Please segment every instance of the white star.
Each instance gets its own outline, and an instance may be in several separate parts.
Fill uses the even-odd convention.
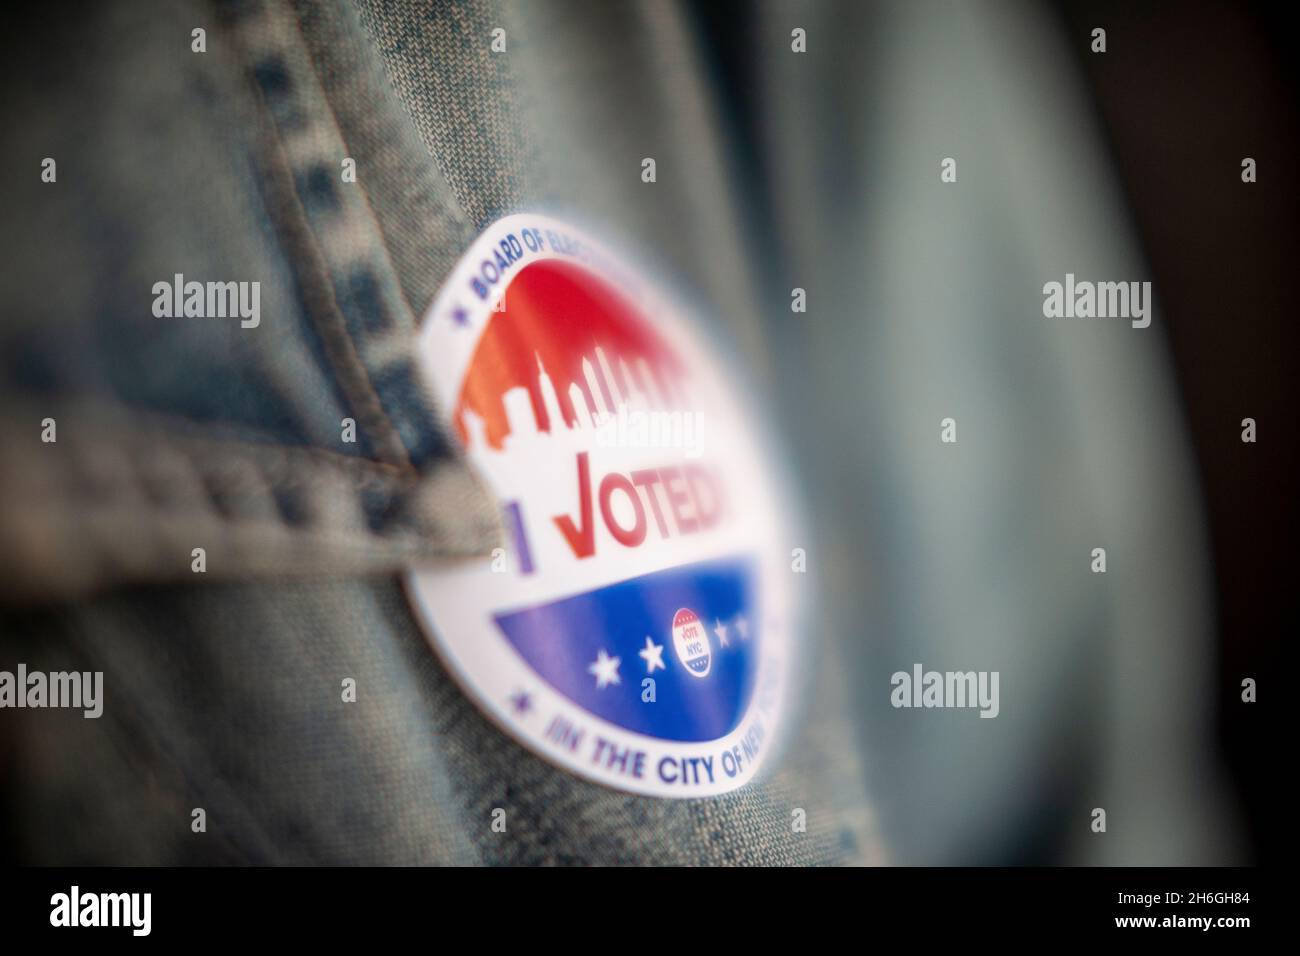
[[[601,689],[610,684],[621,684],[618,671],[621,660],[619,657],[610,657],[603,648],[598,651],[598,659],[589,665],[588,672],[595,676],[597,689]]]
[[[650,637],[646,635],[646,647],[637,653],[646,663],[647,673],[652,673],[657,669],[666,669],[662,656],[664,646],[655,644]]]
[[[727,637],[727,627],[715,618],[715,626],[713,630],[719,641],[721,647],[726,647],[730,645]]]
[[[748,621],[742,616],[737,616],[733,623],[733,625],[739,633],[742,639],[748,639]]]

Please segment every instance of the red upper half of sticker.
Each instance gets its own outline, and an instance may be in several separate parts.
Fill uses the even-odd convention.
[[[560,260],[545,260],[527,265],[506,288],[503,310],[492,312],[468,366],[453,414],[453,424],[464,443],[469,440],[465,414],[471,412],[484,422],[484,440],[498,450],[512,430],[504,397],[516,387],[526,390],[536,430],[550,433],[552,425],[544,383],[548,381],[565,426],[572,428],[580,421],[572,389],[575,385],[592,419],[601,409],[612,414],[637,391],[649,407],[673,408],[683,404],[681,384],[686,374],[679,360],[636,309],[615,289],[582,267]]]

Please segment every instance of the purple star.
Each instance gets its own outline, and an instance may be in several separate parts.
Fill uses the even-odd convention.
[[[523,715],[530,711],[532,707],[531,698],[525,691],[518,691],[509,698],[514,710],[517,715]]]
[[[463,327],[467,325],[469,321],[469,316],[465,309],[457,305],[452,311],[451,318],[458,326]]]

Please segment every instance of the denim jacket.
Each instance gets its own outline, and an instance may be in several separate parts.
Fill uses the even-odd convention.
[[[1123,274],[1140,264],[1090,142],[1071,137],[1054,112],[1064,103],[1081,115],[1039,14],[1012,25],[997,8],[931,18],[904,5],[754,3],[745,18],[669,2],[182,2],[102,5],[42,17],[7,63],[7,127],[23,133],[3,158],[8,196],[0,342],[0,583],[3,665],[104,671],[104,716],[10,710],[0,717],[7,845],[17,860],[44,863],[725,864],[870,863],[898,860],[1020,862],[1019,828],[1067,845],[1072,816],[1095,802],[1163,810],[1146,846],[1092,844],[1071,858],[1152,862],[1213,858],[1188,781],[1199,759],[1131,693],[1109,694],[1105,668],[1157,669],[1167,700],[1193,695],[1198,673],[1150,635],[1202,635],[1196,594],[1195,528],[1165,373],[1154,340],[1121,340],[1118,328],[1083,340],[1034,316],[1040,282],[1082,261]],[[673,802],[619,793],[574,778],[511,741],[468,700],[433,654],[398,580],[408,567],[486,556],[500,536],[498,508],[445,429],[413,350],[418,324],[454,262],[488,222],[523,209],[570,216],[613,236],[702,303],[707,334],[737,355],[756,388],[755,414],[783,433],[811,511],[807,674],[787,751],[761,782],[717,799]],[[966,668],[991,660],[1017,694],[997,721],[902,721],[887,705],[889,671],[947,660]],[[168,286],[258,282],[258,318],[165,316]],[[1106,589],[1070,564],[1100,539],[1124,553],[1165,556],[1162,587]],[[1035,168],[1082,185],[1017,205],[1004,185]],[[949,139],[965,144],[962,193],[930,189]],[[936,459],[931,431],[956,406],[963,430],[964,456]],[[1123,407],[1127,397],[1170,442],[1162,458]],[[1131,495],[1111,497],[1095,469],[1121,462]],[[791,27],[805,27],[817,57],[791,53]],[[713,52],[724,35],[750,59],[728,64]],[[793,288],[807,290],[809,312],[790,313]],[[642,158],[656,158],[658,182],[641,182]],[[356,704],[339,700],[345,678],[356,680]],[[1041,67],[1029,85],[1010,63]]]

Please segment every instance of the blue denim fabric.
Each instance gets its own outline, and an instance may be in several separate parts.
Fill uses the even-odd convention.
[[[25,267],[5,276],[5,340],[6,524],[0,547],[22,571],[8,577],[2,658],[38,669],[104,670],[105,716],[91,722],[59,712],[5,712],[4,736],[12,743],[7,801],[18,859],[48,863],[824,863],[880,858],[845,711],[824,691],[790,760],[763,784],[718,800],[683,803],[624,795],[583,782],[525,751],[490,724],[448,677],[422,635],[393,572],[431,558],[487,552],[496,540],[496,511],[447,439],[410,358],[416,319],[482,223],[520,204],[538,208],[556,199],[538,154],[508,142],[537,123],[510,110],[494,118],[496,138],[480,139],[478,83],[499,102],[521,79],[491,72],[475,46],[457,43],[495,18],[488,6],[388,11],[439,42],[438,68],[469,79],[446,90],[446,108],[432,127],[390,84],[393,52],[345,5],[251,3],[100,8],[77,20],[46,23],[27,69],[43,83],[14,116],[59,163],[58,183],[42,184],[23,166],[14,213],[30,241],[8,252]],[[180,272],[189,280],[260,280],[262,323],[153,317],[151,285]],[[590,208],[631,229],[608,192]],[[41,444],[39,421],[57,418],[58,443]],[[207,574],[192,574],[190,549],[207,548]],[[207,53],[189,51],[192,27],[207,28]],[[341,418],[356,418],[358,443],[340,442]],[[491,831],[494,808],[507,809],[508,837]],[[667,9],[652,18],[660,31],[683,29]],[[342,158],[356,159],[358,183],[341,182]],[[342,703],[340,682],[357,680],[357,704]],[[207,811],[207,833],[190,832],[194,807]],[[719,260],[743,296],[736,256]],[[793,807],[808,810],[807,832],[791,827]]]
[[[4,274],[5,456],[0,550],[15,568],[0,587],[18,595],[69,595],[123,581],[189,576],[192,547],[205,547],[210,576],[400,568],[415,557],[488,552],[496,537],[495,509],[441,429],[411,354],[414,308],[404,296],[364,187],[340,181],[345,148],[291,14],[278,8],[114,5],[36,24],[26,61],[6,65],[33,78],[11,108],[28,146],[7,158],[13,189]],[[178,274],[189,280],[260,282],[260,325],[244,329],[238,319],[155,317],[153,286]],[[46,155],[57,160],[57,182],[45,183],[30,173]],[[190,31],[196,24],[208,29],[207,53],[190,52]],[[57,422],[58,442],[42,443],[40,422],[48,416]],[[344,419],[355,419],[355,442],[344,441]]]

